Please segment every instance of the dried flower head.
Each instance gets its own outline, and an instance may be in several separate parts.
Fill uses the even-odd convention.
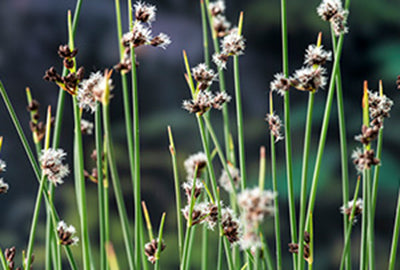
[[[268,190],[261,190],[257,187],[258,188],[248,189],[248,188],[239,193],[237,198],[239,207],[242,209],[242,216],[245,222],[253,224],[254,223],[259,223],[263,221],[264,217],[269,216],[274,216],[274,207],[273,207],[275,196],[276,198],[276,193]]]
[[[46,150],[42,150],[40,161],[43,172],[43,174],[47,176],[48,180],[52,182],[55,185],[63,183],[63,178],[67,176],[69,173],[68,165],[62,163],[66,155],[63,149],[56,149],[50,148]]]
[[[81,119],[81,131],[83,135],[92,135],[93,133],[93,127],[94,127],[93,123],[87,120],[83,119]]]
[[[224,13],[226,8],[225,3],[224,1],[220,0],[217,1],[209,3],[209,5],[208,7],[211,14],[214,18],[216,16]]]
[[[250,230],[246,230],[240,240],[240,248],[243,250],[249,250],[254,253],[255,250],[261,248],[262,246],[262,244],[260,236],[254,231]]]
[[[75,245],[77,244],[79,240],[78,237],[75,236],[76,231],[74,227],[71,225],[67,226],[67,225],[64,221],[60,221],[57,226],[58,238],[59,236],[60,244],[63,245]]]
[[[319,66],[317,68],[309,67],[304,67],[300,69],[295,71],[295,76],[291,79],[291,83],[296,89],[304,91],[316,91],[320,88],[323,88],[326,84],[326,79],[325,75],[326,71],[325,69]]]
[[[32,99],[26,108],[28,112],[35,112],[39,109],[40,105],[40,104],[37,100],[33,99]]]
[[[171,44],[171,40],[169,36],[163,33],[161,33],[159,34],[150,40],[150,45],[154,46],[155,47],[159,47],[163,49],[166,49],[169,44]]]
[[[136,20],[141,22],[144,23],[149,23],[149,24],[154,21],[155,21],[156,13],[156,7],[152,5],[139,1],[134,4],[135,12],[135,16]]]
[[[10,247],[12,248],[6,248],[6,249],[4,253],[5,258],[7,262],[11,262],[13,261],[15,257],[16,251],[15,247]]]
[[[349,217],[349,221],[351,217],[351,213],[353,209],[353,207],[355,207],[354,218],[353,224],[354,223],[357,221],[357,217],[361,215],[363,211],[363,200],[360,198],[359,198],[355,201],[353,200],[348,202],[346,206],[344,205],[340,207],[340,209],[341,213],[346,215]]]
[[[355,140],[360,141],[362,144],[367,145],[372,141],[376,139],[379,133],[380,126],[372,125],[374,126],[368,127],[365,125],[363,125],[362,128],[362,133],[356,136],[355,135]]]
[[[238,29],[235,28],[230,31],[230,33],[223,38],[221,44],[221,48],[223,53],[229,56],[236,56],[241,55],[244,53],[245,47],[245,40],[243,36],[238,34]]]
[[[9,186],[8,184],[4,182],[3,178],[0,178],[0,194],[4,194],[8,192]]]
[[[286,93],[285,92],[289,91],[291,84],[289,79],[285,77],[283,73],[278,73],[274,75],[274,79],[275,78],[270,84],[270,87],[271,91],[275,91],[282,96]]]
[[[6,170],[6,165],[5,161],[4,161],[0,159],[0,173],[7,171]]]
[[[58,51],[58,55],[62,58],[72,58],[76,56],[78,51],[76,48],[73,50],[70,49],[68,45],[60,45]]]
[[[303,256],[303,258],[307,261],[309,261],[311,253],[310,252],[310,235],[306,230],[304,233]],[[295,243],[289,243],[288,245],[290,254],[291,253],[298,254],[299,244]]]
[[[229,32],[230,30],[231,24],[224,15],[218,15],[213,18],[213,28],[217,35],[217,36],[221,38],[226,36]]]
[[[122,43],[124,47],[128,47],[132,44],[135,48],[144,45],[149,44],[152,39],[151,33],[151,29],[143,25],[143,24],[138,23],[133,26],[133,27],[131,31],[124,34],[122,38]]]
[[[222,53],[219,54],[215,53],[213,54],[212,59],[215,65],[220,69],[226,69],[226,65],[229,57],[230,56],[226,54],[222,52]]]
[[[398,77],[397,75],[396,85],[398,90],[400,90],[400,74]]]
[[[308,66],[319,65],[324,65],[327,61],[331,61],[332,57],[332,53],[329,51],[324,50],[322,44],[321,46],[317,46],[313,44],[310,44],[306,50],[304,64]]]
[[[230,96],[225,92],[218,92],[214,95],[211,106],[215,109],[222,110],[224,104],[231,101],[231,96]]]
[[[317,12],[320,17],[324,20],[326,21],[330,21],[335,15],[343,11],[343,9],[342,2],[339,0],[323,0],[319,6],[317,8]]]
[[[195,193],[194,194],[194,199],[197,199],[200,195],[204,187],[203,183],[198,179],[197,178],[194,185],[193,181],[194,183],[193,178],[189,179],[181,185],[184,190],[189,204],[190,202],[192,191]],[[193,191],[193,187],[194,187],[194,191]]]
[[[359,173],[366,169],[370,169],[372,165],[378,165],[380,162],[380,160],[374,156],[374,150],[364,150],[364,153],[361,149],[357,148],[352,154],[353,162],[355,165],[358,172]]]
[[[281,132],[282,124],[281,120],[278,115],[277,115],[274,113],[270,114],[267,114],[265,119],[268,123],[270,132],[272,133],[275,138],[275,142],[277,142],[283,139],[284,139],[283,135]]]
[[[107,86],[111,91],[113,88],[112,81],[109,77],[110,73],[108,76],[103,75],[101,71],[96,72],[91,74],[89,78],[81,82],[79,86],[77,100],[78,98],[79,107],[95,113],[96,107],[96,101],[105,103],[104,96]]]
[[[215,227],[217,223],[218,219],[218,207],[216,204],[208,203],[206,211],[207,209],[208,214],[206,218],[207,226],[208,224],[208,229],[213,230]],[[220,203],[220,204],[222,208],[222,200]]]
[[[199,63],[196,67],[192,68],[192,74],[195,80],[197,81],[198,85],[198,89],[203,90],[207,89],[210,86],[215,79],[216,81],[216,76],[215,71],[207,67],[208,66],[204,63]]]
[[[342,4],[343,3],[339,0],[323,0],[322,2],[317,9],[317,13],[322,19],[326,21],[330,21],[332,27],[334,31],[337,36],[343,33],[343,34],[347,33],[348,30],[346,26],[347,21],[348,11],[344,10]]]
[[[157,261],[156,254],[158,250],[159,242],[158,244],[158,239],[154,239],[149,242],[145,244],[144,250],[145,254],[150,262],[155,265],[156,259]],[[166,245],[165,245],[162,240],[161,247],[161,251],[163,251],[165,249]]]
[[[385,95],[381,95],[377,92],[368,91],[368,101],[370,117],[373,119],[377,119],[381,122],[384,118],[390,117],[390,112],[391,108],[393,105],[393,101]]]
[[[184,163],[184,166],[186,170],[187,176],[189,179],[193,179],[196,167],[197,165],[197,173],[196,178],[201,176],[202,172],[206,168],[207,164],[207,157],[203,152],[199,152],[197,153],[192,155],[187,158]]]
[[[241,226],[239,221],[236,217],[233,210],[227,207],[223,207],[221,211],[221,225],[223,232],[223,233],[227,238],[230,243],[233,244],[237,243],[240,239],[241,235]]]
[[[210,91],[200,91],[193,100],[185,100],[183,103],[183,108],[190,112],[191,113],[198,113],[201,115],[208,111],[212,105],[214,96],[213,95]]]
[[[208,203],[203,202],[201,203],[196,203],[194,206],[192,213],[192,225],[200,224],[206,222],[206,219],[209,214],[209,212]],[[191,205],[186,205],[185,208],[182,209],[182,212],[186,220],[189,220],[190,206]]]
[[[228,166],[228,170],[234,184],[234,189],[233,188],[227,171],[225,170],[223,170],[219,180],[220,185],[228,192],[230,193],[234,191],[234,190],[238,188],[241,181],[241,178],[239,170],[229,163]]]

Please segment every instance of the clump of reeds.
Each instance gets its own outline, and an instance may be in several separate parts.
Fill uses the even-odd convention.
[[[31,149],[3,85],[0,82],[0,91],[39,184],[27,247],[23,253],[22,268],[32,269],[34,245],[41,204],[44,199],[46,210],[46,226],[45,269],[63,269],[63,248],[71,269],[119,269],[119,257],[124,256],[129,265],[125,269],[149,269],[150,263],[159,270],[163,250],[177,244],[179,265],[181,270],[191,269],[195,232],[202,230],[201,269],[222,269],[224,260],[228,269],[287,269],[284,259],[292,253],[292,269],[301,270],[307,265],[310,270],[319,258],[314,249],[314,240],[319,236],[314,234],[313,215],[333,100],[336,93],[339,123],[339,140],[341,152],[342,180],[343,247],[339,269],[352,269],[351,243],[352,230],[361,223],[360,269],[375,269],[374,228],[381,159],[384,124],[394,102],[384,94],[382,81],[377,92],[370,91],[365,81],[363,91],[361,133],[354,138],[363,145],[352,153],[355,170],[349,169],[340,63],[345,34],[351,34],[347,23],[350,1],[323,0],[316,10],[321,19],[329,22],[332,35],[332,46],[322,45],[322,33],[305,49],[304,66],[290,73],[288,67],[288,52],[286,0],[281,0],[282,28],[282,70],[275,74],[271,82],[266,121],[265,129],[270,131],[271,190],[266,189],[266,147],[261,145],[258,182],[249,180],[246,168],[244,126],[239,58],[245,54],[246,42],[243,34],[244,12],[240,13],[237,25],[230,23],[225,15],[226,3],[222,0],[212,2],[200,0],[200,5],[204,44],[204,60],[196,65],[190,64],[188,55],[183,50],[184,74],[188,88],[188,99],[183,101],[182,107],[196,119],[203,149],[187,158],[184,164],[186,171],[186,181],[180,180],[175,145],[171,126],[168,130],[175,188],[177,239],[176,243],[167,243],[163,237],[166,214],[162,215],[157,236],[154,236],[149,210],[141,199],[139,110],[137,77],[137,47],[150,46],[166,49],[171,40],[164,32],[153,36],[151,26],[156,20],[156,7],[143,2],[132,3],[128,1],[129,31],[123,34],[119,0],[115,0],[116,21],[120,53],[112,68],[92,72],[85,77],[85,69],[78,65],[79,54],[74,39],[82,1],[78,0],[74,16],[68,11],[68,41],[59,47],[57,52],[62,60],[63,72],[59,73],[54,65],[45,72],[44,79],[55,84],[60,89],[55,118],[49,106],[45,121],[40,121],[39,102],[32,98],[30,88],[26,90],[30,120],[29,124],[36,152]],[[124,112],[131,179],[134,197],[134,221],[129,220],[123,195],[113,145],[110,112],[113,95],[120,95],[113,82],[119,76],[121,80]],[[305,126],[299,206],[297,211],[294,197],[290,116],[290,92],[298,90],[309,96]],[[74,180],[79,220],[78,230],[64,222],[53,203],[55,188],[71,173]],[[281,231],[280,195],[276,170],[276,144],[284,140],[290,232]],[[85,177],[96,184],[98,192],[99,250],[92,247],[89,235]],[[311,132],[315,94],[327,96],[315,164],[310,168]],[[110,236],[109,188],[112,184],[123,236],[124,252],[115,253]],[[65,151],[59,147],[65,98],[72,99],[74,126],[72,151]],[[90,156],[97,163],[91,173],[85,170],[82,135],[94,135],[96,148]],[[400,227],[400,194],[387,269],[394,270]],[[16,249],[12,247],[0,252],[0,262],[4,270],[14,270]],[[221,142],[214,130],[214,114],[222,113],[224,135]],[[265,222],[268,218],[274,220],[274,240],[266,238]],[[233,92],[226,89],[225,72],[233,72],[234,84]],[[236,128],[232,128],[227,106],[235,106]],[[282,249],[282,232],[291,236],[287,254]],[[283,113],[274,110],[274,92],[283,103]],[[0,196],[9,192],[9,185],[0,177]],[[70,248],[81,249],[82,262],[77,262]],[[72,170],[63,162],[67,153],[74,159]],[[94,114],[94,123],[89,122],[82,117],[86,113]],[[349,173],[360,174],[356,183],[349,181]],[[6,163],[0,158],[0,173],[5,173]],[[208,41],[211,36],[214,52],[210,53]],[[233,71],[228,70],[228,61],[233,61]],[[207,241],[215,237],[216,246]],[[350,189],[354,189],[354,195],[350,201]],[[312,179],[307,173],[313,168]],[[222,167],[222,172],[216,170],[217,165]],[[0,136],[0,150],[4,141]],[[129,85],[127,75],[132,77]],[[329,70],[330,60],[333,64]]]

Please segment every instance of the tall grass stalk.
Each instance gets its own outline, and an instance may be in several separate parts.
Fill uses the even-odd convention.
[[[340,270],[343,270],[345,265],[346,257],[348,257],[349,256],[351,240],[351,234],[353,226],[355,213],[356,208],[354,206],[350,214],[350,218],[346,215],[345,214],[346,218],[349,218],[348,227],[347,229],[346,227],[346,233],[345,237],[344,246],[342,252],[340,267]],[[358,197],[358,196],[360,185],[360,176],[357,181],[357,182],[353,198],[354,202]]]
[[[290,101],[289,90],[284,95],[284,120],[285,142],[286,173],[287,175],[287,185],[288,199],[289,211],[290,225],[291,241],[296,244],[297,241],[297,236],[296,215],[294,198],[293,185],[292,153],[291,133],[290,120]],[[288,46],[287,19],[286,0],[281,0],[281,28],[282,50],[282,66],[284,77],[289,78]],[[296,270],[297,266],[297,256],[293,253],[293,269]]]
[[[102,130],[101,123],[101,106],[98,101],[95,116],[95,133],[96,155],[97,175],[98,197],[99,219],[99,236],[100,258],[100,270],[106,270],[107,266],[106,247],[106,227],[105,223],[106,221],[105,200],[104,195],[105,187],[104,189],[103,168],[103,162],[102,158],[103,154]]]
[[[155,270],[159,270],[160,268],[160,255],[162,248],[163,234],[165,221],[166,213],[164,212],[161,219],[160,224],[158,235],[158,248],[156,252],[156,262],[154,268]]]
[[[399,240],[400,228],[400,188],[398,198],[397,207],[395,220],[391,247],[389,261],[389,265],[388,270],[393,270],[395,269],[395,265],[397,249]]]
[[[178,167],[176,157],[176,151],[173,137],[171,128],[172,127],[168,126],[168,134],[170,146],[169,147],[172,161],[174,180],[175,192],[176,212],[177,218],[178,240],[179,258],[182,259],[183,231],[182,227],[181,204],[180,182],[179,180]]]
[[[341,75],[340,66],[336,76],[336,94],[338,115],[340,144],[341,154],[342,180],[342,199],[343,205],[347,205],[349,200],[349,183],[348,160],[348,155],[346,133],[346,126],[344,108],[343,96]],[[331,37],[334,54],[336,51],[336,47],[337,43],[336,36],[332,28],[331,29]],[[343,225],[344,235],[348,234],[347,233],[348,223],[348,219],[345,214],[343,217]],[[351,269],[351,256],[350,249],[346,259],[346,269]]]
[[[38,220],[41,204],[43,192],[47,177],[42,173],[41,179],[38,191],[36,196],[36,200],[33,215],[27,248],[26,257],[26,262],[25,269],[30,269],[31,267],[33,248],[34,240],[35,240],[36,230]],[[51,113],[51,107],[49,107],[47,113],[46,127],[45,144],[44,149],[46,150],[49,148],[50,140]]]
[[[224,140],[226,156],[230,159],[234,159],[234,155],[233,151],[230,151],[229,143],[230,131],[230,124],[228,108],[225,103],[222,110],[223,120]],[[218,55],[220,52],[220,46],[217,34],[213,26],[213,17],[209,8],[209,0],[205,0],[205,7],[207,11],[207,15],[209,24],[209,28],[212,36],[214,52]],[[226,92],[226,87],[224,70],[219,68],[218,71],[219,87],[221,92]]]
[[[304,139],[303,157],[303,161],[301,181],[300,207],[299,218],[299,232],[298,239],[299,237],[298,246],[299,244],[298,253],[298,262],[297,269],[300,270],[304,269],[304,262],[303,258],[304,250],[304,239],[305,223],[306,209],[307,187],[308,167],[311,137],[312,121],[313,108],[314,104],[315,92],[310,92],[309,95],[306,123]]]
[[[0,260],[3,270],[7,270],[9,269],[7,265],[6,258],[5,260],[4,254],[1,248],[0,249]]]
[[[277,195],[274,200],[274,211],[275,213],[274,218],[275,240],[275,244],[276,262],[277,270],[282,270],[282,258],[281,237],[280,224],[279,201]],[[270,136],[270,143],[271,169],[271,173],[272,185],[274,193],[278,194],[278,188],[276,170],[276,156],[275,141],[275,137],[271,131]],[[272,92],[270,92],[269,102],[270,106],[270,114],[273,114],[273,103]]]
[[[89,236],[87,220],[87,214],[86,193],[84,171],[84,167],[83,146],[81,130],[81,113],[76,96],[73,96],[74,129],[74,176],[76,186],[77,196],[77,201],[80,217],[80,225],[82,242],[83,264],[83,269],[88,270],[91,266],[91,261]],[[74,39],[72,31],[72,26],[71,13],[69,10],[68,15],[68,25],[69,47],[72,51],[75,48],[74,43]],[[76,72],[76,64],[74,60],[74,67],[71,71]]]
[[[126,252],[130,270],[137,269],[135,266],[135,258],[133,252],[133,247],[128,218],[121,188],[119,175],[117,169],[112,140],[109,111],[109,95],[105,100],[105,101],[102,105],[103,121],[103,125],[106,138],[107,146],[107,156],[111,174],[114,192],[116,197],[119,218],[121,223]],[[110,91],[108,85],[107,87],[107,91]],[[137,259],[141,260],[140,259],[140,253]]]

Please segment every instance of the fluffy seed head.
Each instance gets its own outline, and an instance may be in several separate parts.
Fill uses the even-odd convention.
[[[135,16],[136,20],[141,22],[144,23],[149,23],[149,24],[154,21],[155,21],[156,13],[156,7],[152,5],[142,2],[139,1],[134,4],[135,14]]]
[[[284,137],[282,133],[281,134],[282,123],[280,117],[274,113],[270,114],[267,114],[265,119],[268,123],[270,132],[272,133],[275,138],[275,143],[279,141],[284,139]]]
[[[151,39],[150,44],[151,45],[155,47],[159,47],[163,49],[166,49],[169,44],[171,44],[171,40],[169,36],[164,33],[163,33],[158,34],[158,35]]]
[[[233,188],[227,171],[225,170],[223,170],[219,180],[220,185],[228,192],[230,193],[234,191],[234,189],[236,189],[238,188],[241,181],[241,178],[239,170],[232,165],[230,164],[228,164],[228,170],[234,184],[234,186]]]
[[[209,3],[209,10],[212,16],[214,17],[216,16],[224,13],[226,8],[225,3],[224,1],[220,0],[218,1],[217,1]]]
[[[236,56],[244,54],[245,46],[245,40],[243,36],[238,34],[238,28],[237,30],[236,28],[231,30],[229,34],[224,37],[221,43],[221,48],[223,53],[229,56]]]
[[[99,70],[98,72],[92,73],[88,79],[82,81],[79,86],[78,93],[77,97],[80,108],[82,108],[95,113],[96,107],[96,101],[104,102],[104,95],[107,86],[111,90],[113,89],[112,80],[103,75]]]
[[[261,190],[258,188],[254,188],[252,189],[246,189],[241,192],[238,196],[238,204],[242,211],[243,218],[245,222],[250,224],[259,223],[263,221],[264,217],[269,216],[274,216],[274,207],[273,207],[275,196],[276,198],[276,193],[268,190]]]
[[[285,77],[283,73],[278,73],[274,75],[274,80],[270,83],[270,87],[271,91],[275,91],[282,96],[286,93],[285,92],[289,91],[291,84],[289,79]]]
[[[205,63],[201,63],[196,66],[197,67],[192,68],[192,74],[195,80],[198,82],[200,90],[204,90],[208,88],[216,78],[216,74],[215,74],[214,70],[211,69],[207,67]]]
[[[217,35],[217,36],[221,38],[227,35],[228,34],[231,27],[231,24],[224,15],[218,15],[213,18],[213,28]]]
[[[203,152],[199,152],[197,153],[192,155],[187,158],[184,163],[184,166],[186,170],[188,180],[189,179],[193,179],[194,177],[195,169],[197,164],[197,173],[196,178],[201,176],[202,172],[206,168],[207,164],[207,157]]]
[[[212,100],[211,106],[215,109],[222,110],[224,104],[231,101],[231,97],[225,92],[219,92],[215,94]]]
[[[60,221],[58,224],[57,229],[58,235],[60,242],[61,245],[75,245],[78,243],[79,239],[78,237],[74,236],[76,232],[75,228],[71,225],[67,226],[67,225],[64,221]]]
[[[213,62],[216,64],[219,69],[226,69],[226,64],[228,60],[229,56],[223,52],[219,54],[215,53],[214,53],[212,57]]]
[[[0,178],[0,194],[4,194],[7,193],[8,189],[9,189],[9,185],[8,184],[4,182],[3,178]]]
[[[6,170],[6,165],[5,161],[4,161],[0,159],[0,173],[7,171]]]
[[[66,154],[63,149],[56,149],[50,148],[46,150],[42,150],[40,161],[43,172],[43,174],[47,176],[48,180],[55,185],[63,183],[63,178],[65,178],[69,173],[68,165],[61,163],[64,161]]]
[[[300,69],[295,71],[295,74],[291,81],[292,84],[296,89],[304,91],[316,91],[320,88],[324,88],[325,85],[327,80],[325,76],[326,72],[326,70],[319,66],[317,68],[309,67],[304,67]]]
[[[353,162],[354,163],[358,173],[362,172],[366,169],[370,169],[372,165],[378,165],[380,162],[380,160],[374,156],[374,150],[364,150],[364,153],[361,149],[357,148],[352,154]]]
[[[158,244],[158,239],[154,239],[149,242],[145,244],[144,249],[145,254],[150,262],[155,265],[156,259],[157,261],[156,254],[158,250],[159,242]],[[161,246],[161,250],[162,252],[165,248],[166,246],[162,241]]]
[[[82,134],[87,135],[92,135],[93,133],[93,127],[94,127],[93,123],[87,120],[83,119],[81,119],[81,130]]]
[[[224,234],[232,245],[238,243],[241,237],[241,224],[237,218],[236,217],[233,210],[227,207],[223,207],[221,211],[221,226]]]
[[[377,92],[368,91],[368,97],[369,109],[370,117],[373,119],[377,119],[382,120],[385,118],[390,117],[390,112],[393,105],[393,101],[385,95],[379,96],[381,95]]]
[[[320,17],[324,20],[327,21],[331,20],[332,17],[343,10],[342,3],[340,0],[323,0],[319,6],[317,8],[317,12]]]
[[[245,231],[240,241],[240,248],[243,250],[249,250],[253,253],[258,249],[262,247],[262,244],[260,236],[254,231],[250,230],[249,231]]]
[[[194,206],[192,213],[192,225],[200,224],[206,222],[206,219],[209,213],[208,203],[203,202],[201,203],[196,203]],[[191,205],[186,205],[185,208],[182,209],[182,212],[186,220],[189,220],[190,206]]]
[[[193,188],[194,188],[194,199],[198,198],[200,195],[204,187],[204,186],[201,181],[202,180],[196,179],[195,184],[193,182],[193,178],[189,179],[188,177],[188,180],[182,184],[182,187],[185,192],[188,202],[190,205],[190,201]]]
[[[350,220],[352,209],[353,211],[353,207],[355,207],[354,217],[354,224],[357,220],[357,217],[362,214],[363,210],[363,200],[360,198],[359,197],[356,201],[352,200],[348,202],[346,206],[344,205],[340,207],[340,209],[341,213],[348,216]]]
[[[306,50],[304,64],[308,66],[319,65],[324,65],[327,61],[331,61],[332,57],[332,53],[330,51],[326,51],[324,50],[322,45],[318,46],[312,44],[311,43]]]

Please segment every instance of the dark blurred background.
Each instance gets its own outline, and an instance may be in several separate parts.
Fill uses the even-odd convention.
[[[162,211],[168,212],[165,239],[168,247],[162,255],[162,269],[177,269],[177,254],[173,178],[167,138],[167,125],[171,125],[175,138],[181,178],[185,177],[182,164],[185,158],[201,149],[200,139],[194,117],[181,109],[181,102],[190,95],[183,76],[182,49],[187,50],[192,66],[203,61],[201,25],[199,1],[166,0],[150,2],[158,7],[157,21],[153,23],[153,33],[164,32],[171,36],[172,44],[165,50],[146,48],[138,50],[141,130],[142,198],[147,202],[154,227],[157,228]],[[53,65],[61,70],[61,62],[56,52],[59,45],[66,43],[66,10],[75,8],[75,0],[1,0],[0,8],[0,77],[8,92],[27,135],[30,140],[25,89],[29,85],[34,97],[42,104],[41,111],[43,116],[47,105],[57,106],[58,88],[41,79],[46,69]],[[377,89],[378,80],[383,79],[385,93],[397,103],[396,76],[400,74],[400,2],[393,0],[369,0],[350,3],[349,32],[345,39],[341,63],[349,152],[358,145],[352,138],[360,131],[362,82],[368,80],[371,89]],[[235,23],[241,10],[245,12],[244,31],[247,42],[246,54],[240,58],[241,79],[244,107],[247,166],[251,185],[257,182],[259,146],[266,145],[269,154],[269,139],[267,126],[263,119],[267,111],[268,87],[274,74],[281,71],[280,0],[228,1],[226,14],[229,20]],[[0,135],[5,138],[0,157],[7,162],[7,172],[2,176],[10,185],[9,194],[0,196],[0,244],[3,249],[15,245],[20,253],[26,246],[36,191],[38,186],[3,102],[0,102]],[[315,235],[315,269],[336,269],[340,260],[342,244],[341,187],[341,173],[336,104],[334,102],[314,215]],[[78,63],[86,68],[87,73],[111,67],[118,62],[118,45],[113,0],[83,1],[76,37],[76,45],[79,49]],[[398,139],[400,128],[396,121],[400,113],[396,104],[392,111],[392,117],[385,122],[384,145],[376,221],[376,257],[378,270],[387,266],[399,180],[398,166],[400,145]],[[315,41],[319,31],[323,31],[323,45],[331,50],[329,25],[318,17],[315,11],[320,2],[316,0],[300,1],[288,1],[288,19],[290,72],[301,67],[305,48]],[[112,102],[113,135],[129,215],[133,216],[132,199],[119,76],[115,73],[113,78],[116,85]],[[291,104],[295,191],[298,199],[307,93],[291,91]],[[284,141],[277,144],[280,199],[284,256],[284,269],[290,266],[290,258],[286,248],[289,238],[284,157]],[[56,203],[62,219],[79,227],[71,175],[56,191]],[[314,162],[327,91],[320,91],[316,96],[311,154]],[[96,185],[88,181],[88,209],[93,246],[97,246],[97,212]],[[71,101],[67,99],[60,145],[71,154],[73,120],[71,110]],[[112,235],[123,270],[125,263],[121,234],[116,211],[111,211],[112,221]],[[37,238],[35,269],[43,266],[44,214],[43,210]],[[86,166],[89,170],[94,165],[89,156],[94,147],[93,137],[85,137]],[[353,237],[353,261],[358,262],[360,224],[356,224]],[[273,220],[268,220],[265,224],[269,246],[273,248]],[[233,94],[232,69],[228,64],[227,74],[227,91]],[[357,177],[354,167],[350,165],[350,192],[353,193]],[[215,126],[221,135],[221,118],[214,112]],[[122,1],[124,27],[127,32],[126,1]],[[282,115],[281,98],[275,97],[276,112]],[[199,256],[194,256],[192,269],[198,269]],[[111,191],[110,201],[114,210],[114,198]],[[271,187],[269,170],[266,184]],[[83,118],[92,119],[92,115],[86,113]],[[233,117],[234,103],[229,106]],[[311,161],[310,176],[314,169]],[[232,129],[236,121],[232,116]],[[67,162],[72,165],[70,154]],[[218,91],[216,83],[212,88]]]

